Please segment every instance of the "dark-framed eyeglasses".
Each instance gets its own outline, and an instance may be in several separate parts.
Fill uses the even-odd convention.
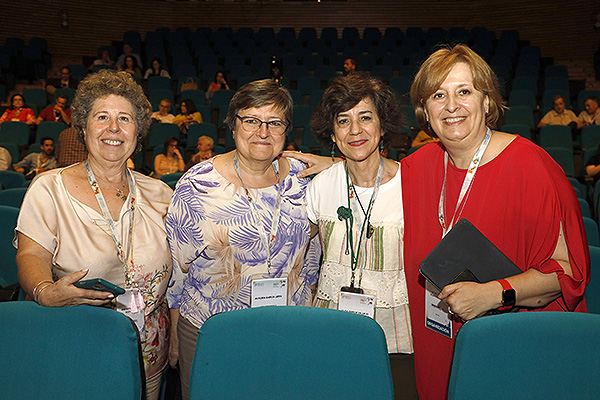
[[[236,117],[240,119],[242,127],[246,132],[251,133],[255,133],[261,128],[262,124],[266,124],[268,130],[271,134],[276,135],[282,135],[286,132],[289,125],[287,121],[276,119],[268,121],[263,121],[255,117],[249,116],[241,116],[236,114]]]

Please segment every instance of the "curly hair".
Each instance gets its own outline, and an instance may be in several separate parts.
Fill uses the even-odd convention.
[[[315,110],[310,123],[313,134],[326,148],[331,148],[333,144],[334,126],[336,118],[339,114],[354,108],[362,99],[370,99],[373,103],[379,119],[382,134],[380,139],[385,147],[390,146],[392,136],[400,134],[404,121],[400,106],[392,89],[380,80],[360,71],[334,79],[330,86],[325,90],[321,101]]]
[[[233,132],[235,129],[237,119],[236,115],[242,110],[250,108],[259,108],[270,105],[274,106],[277,111],[281,111],[285,119],[289,124],[286,131],[286,134],[292,130],[293,107],[293,100],[288,90],[271,79],[264,79],[250,82],[242,86],[234,95],[230,103],[225,122]]]
[[[410,93],[418,123],[423,130],[427,131],[433,136],[437,136],[427,125],[427,119],[424,108],[427,99],[437,91],[455,65],[462,62],[468,65],[473,76],[474,88],[489,97],[489,111],[486,115],[485,122],[488,127],[493,128],[498,120],[502,112],[507,108],[499,90],[498,78],[488,64],[476,53],[467,46],[463,45],[457,45],[453,47],[448,47],[437,50],[424,61],[414,79]]]
[[[136,124],[137,136],[137,146],[135,152],[141,151],[144,138],[149,132],[151,121],[152,108],[140,85],[137,84],[129,73],[125,72],[119,72],[108,69],[102,69],[82,80],[78,86],[75,97],[71,105],[72,115],[72,125],[77,131],[79,140],[86,146],[84,132],[87,126],[89,116],[96,100],[104,98],[110,95],[115,95],[123,97],[129,101],[134,111],[134,116]]]

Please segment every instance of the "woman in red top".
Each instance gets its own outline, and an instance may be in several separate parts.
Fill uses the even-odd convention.
[[[465,45],[436,51],[424,62],[416,76],[411,89],[411,97],[420,126],[440,142],[426,145],[420,150],[402,161],[402,176],[405,219],[405,267],[412,321],[417,384],[421,400],[446,398],[452,356],[454,335],[463,322],[482,316],[491,310],[507,311],[515,306],[525,310],[564,311],[587,311],[583,294],[590,277],[590,260],[580,211],[574,191],[561,169],[544,150],[522,137],[491,130],[505,106],[499,93],[497,77],[483,59]],[[503,280],[484,283],[460,282],[446,286],[439,294],[427,295],[429,287],[419,272],[419,264],[460,218],[467,218],[524,272]],[[450,334],[445,335],[431,328],[435,323],[446,325]],[[446,310],[435,314],[440,301],[447,306]],[[430,324],[434,314],[441,319]]]
[[[20,94],[14,94],[11,98],[11,105],[4,113],[0,118],[0,124],[6,121],[17,121],[24,122],[30,125],[35,124],[35,115],[32,109],[27,107],[25,103],[24,97]]]

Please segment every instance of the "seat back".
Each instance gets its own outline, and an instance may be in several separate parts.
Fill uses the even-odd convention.
[[[543,149],[557,162],[564,172],[567,177],[575,177],[574,155],[572,150],[561,147],[548,147]]]
[[[21,187],[25,181],[25,176],[21,173],[14,171],[2,170],[4,171],[0,171],[0,183],[4,189]]]
[[[15,121],[6,121],[1,124],[0,130],[0,142],[6,142],[13,143],[19,145],[26,145],[29,141],[29,126],[25,122]]]
[[[449,399],[471,400],[521,399],[535,400],[560,399],[587,399],[596,398],[600,392],[600,364],[597,359],[600,346],[600,315],[565,312],[519,312],[483,317],[467,322],[457,334],[449,384]]]
[[[150,132],[148,138],[148,147],[152,149],[157,146],[163,147],[164,143],[169,137],[173,137],[179,140],[180,133],[179,128],[176,124],[170,123],[156,123],[151,126]]]
[[[598,225],[595,220],[589,217],[583,216],[583,222],[587,240],[589,246],[593,246],[600,247],[600,234],[599,230]]]
[[[139,400],[141,396],[141,363],[137,333],[132,321],[119,312],[100,307],[85,306],[69,307],[43,307],[33,302],[20,301],[0,303],[0,342],[4,344],[0,348],[0,386],[3,397],[9,399],[55,399],[84,398],[89,400],[109,398]]]
[[[589,247],[591,267],[591,279],[585,291],[585,295],[588,312],[596,314],[600,314],[600,247],[591,246]]]
[[[374,320],[367,317],[337,310],[309,307],[288,306],[284,307],[265,307],[237,310],[214,315],[206,321],[200,330],[190,377],[190,399],[304,399],[308,389],[312,397],[331,400],[352,398],[393,399],[393,390],[386,342],[382,329]]]
[[[0,286],[4,287],[18,283],[17,268],[15,259],[16,255],[16,249],[11,245],[15,234],[14,230],[16,226],[19,212],[19,208],[5,205],[0,205],[0,221],[3,221],[0,225],[0,254],[2,254],[2,260],[0,263]],[[8,191],[3,189],[0,193]],[[0,388],[0,394],[2,391]]]
[[[570,149],[572,150],[573,147],[572,142],[572,137],[571,130],[568,126],[560,125],[548,125],[540,128],[539,138],[540,146],[545,149],[549,147],[560,147]]]
[[[24,198],[27,188],[21,187],[17,187],[15,188],[11,188],[0,191],[0,205],[14,207],[18,209],[20,208]]]

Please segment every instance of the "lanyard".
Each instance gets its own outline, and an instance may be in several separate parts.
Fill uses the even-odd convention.
[[[383,157],[380,156],[380,162],[373,192],[370,199],[365,215],[365,219],[359,229],[359,239],[355,250],[353,243],[353,237],[352,227],[354,218],[352,214],[351,199],[355,197],[358,203],[358,196],[349,175],[347,164],[345,165],[348,197],[348,209],[343,211],[343,207],[338,208],[338,214],[340,219],[345,219],[346,224],[347,246],[351,252],[351,267],[352,273],[350,287],[354,289],[355,279],[355,274],[359,263],[361,251],[361,245],[363,238],[369,229],[370,225],[370,219],[375,200],[379,190],[383,176]]]
[[[469,166],[460,191],[454,214],[450,222],[447,226],[445,216],[446,212],[445,207],[445,197],[447,174],[447,168],[449,155],[446,150],[444,157],[444,179],[438,207],[438,216],[442,229],[443,237],[451,230],[456,220],[457,221],[462,213],[472,186],[475,175],[480,164],[481,159],[489,143],[491,136],[491,131],[488,127],[483,141],[474,156]]]
[[[86,168],[87,176],[88,180],[93,191],[104,218],[110,227],[112,238],[117,248],[119,260],[122,262],[125,270],[125,282],[127,287],[134,286],[133,267],[133,255],[133,235],[135,216],[135,202],[136,204],[135,194],[136,186],[130,172],[127,168],[127,179],[129,187],[131,199],[131,208],[130,225],[125,250],[117,236],[117,232],[115,224],[111,216],[107,205],[87,158],[84,163]]]
[[[269,237],[266,233],[260,218],[256,202],[252,197],[249,191],[245,185],[242,178],[236,150],[233,156],[234,164],[237,176],[240,180],[245,191],[246,197],[250,205],[251,214],[259,233],[260,240],[267,252],[267,271],[270,276],[271,258],[271,247],[277,234],[278,224],[280,219],[281,203],[281,188],[279,184],[280,176],[278,161],[275,159],[272,164],[277,180],[276,189],[277,187],[277,196]]]

